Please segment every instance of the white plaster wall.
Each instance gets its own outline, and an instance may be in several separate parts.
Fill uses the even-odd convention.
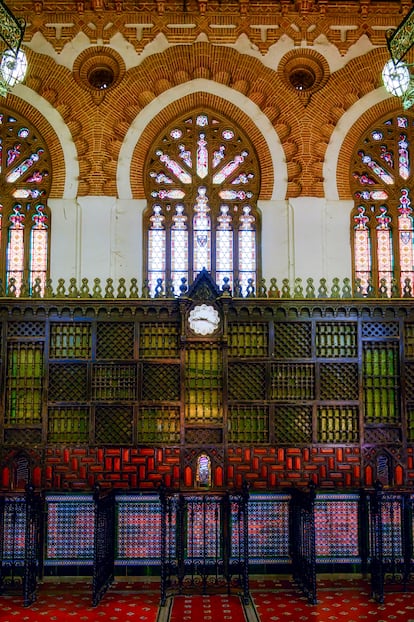
[[[329,200],[325,202],[325,241],[324,264],[324,276],[331,282],[333,278],[338,277],[343,281],[344,278],[352,279],[352,260],[350,240],[350,215],[354,205],[353,201],[335,201]]]
[[[91,284],[96,276],[97,277],[105,280],[109,277],[113,277],[111,257],[113,248],[112,241],[112,214],[115,209],[116,201],[115,197],[82,197],[78,199],[80,212],[79,235],[80,243],[79,264],[76,276],[79,281],[82,278],[88,278]]]
[[[318,280],[322,276],[324,276],[323,267],[323,252],[324,248],[323,221],[323,215],[324,201],[306,197],[293,199],[289,201],[292,211],[292,234],[293,260],[295,277],[305,279],[311,277]]]
[[[50,199],[48,202],[51,212],[50,266],[50,275],[55,289],[59,278],[64,278],[66,282],[69,278],[77,276],[79,272],[79,247],[78,243],[79,237],[80,210],[79,205],[75,199]]]
[[[117,200],[115,207],[112,223],[113,224],[111,265],[113,278],[118,279],[122,277],[127,279],[128,287],[131,278],[137,278],[139,288],[141,292],[143,273],[142,227],[143,217],[143,212],[146,206],[146,200]]]
[[[291,244],[293,256],[293,266],[294,278],[302,278],[304,286],[308,277],[314,279],[315,285],[319,283],[320,278],[326,278],[329,288],[332,284],[332,279],[338,277],[342,282],[345,277],[350,278],[351,274],[351,256],[349,228],[350,224],[349,216],[353,205],[352,201],[329,201],[319,198],[306,197],[289,200],[292,211]]]
[[[131,278],[136,278],[140,288],[142,284],[143,265],[142,258],[142,213],[146,205],[146,201],[128,200],[118,200],[113,197],[81,197],[77,200],[53,199],[49,201],[52,214],[51,260],[51,277],[55,289],[59,278],[64,278],[67,287],[70,278],[75,277],[80,285],[81,278],[88,278],[91,290],[94,278],[100,278],[103,287],[107,278],[113,278],[116,286],[120,277],[126,279],[129,288]]]
[[[120,277],[126,278],[128,288],[131,278],[137,278],[140,289],[143,280],[142,218],[146,200],[122,200],[111,197],[83,197],[78,200],[50,200],[52,213],[51,276],[55,287],[59,278],[64,278],[67,284],[72,276],[80,282],[81,278],[88,278],[91,289],[95,277],[101,278],[102,286],[108,277],[113,278],[116,286]],[[309,197],[284,201],[260,201],[259,206],[262,216],[262,261],[263,275],[269,287],[271,278],[275,277],[280,288],[284,277],[292,282],[296,276],[305,279],[311,277],[318,281],[324,276],[330,285],[333,277],[346,278],[351,276],[351,256],[349,238],[349,216],[353,205],[352,201],[328,201]]]
[[[290,211],[288,201],[260,201],[258,205],[262,216],[262,231],[261,235],[262,245],[262,273],[269,288],[271,278],[276,278],[280,289],[282,278],[288,278],[291,273],[291,258]]]

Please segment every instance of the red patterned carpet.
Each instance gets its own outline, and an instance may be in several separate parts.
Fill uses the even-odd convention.
[[[192,595],[188,596],[175,596],[171,613],[170,622],[191,622],[195,621],[200,622],[206,621],[216,622],[220,621],[243,622],[246,620],[241,603],[240,599],[237,595],[216,594],[209,596]]]
[[[308,604],[307,600],[296,589],[292,582],[280,580],[255,582],[251,592],[256,611],[260,622],[281,622],[287,620],[298,622],[310,621],[315,622],[359,622],[363,621],[374,622],[414,622],[414,593],[386,592],[384,604],[378,604],[370,598],[369,581],[351,577],[336,579],[318,579],[318,603],[314,605]]]
[[[251,579],[252,606],[244,612],[239,597],[235,594],[189,595],[177,596],[173,599],[168,599],[168,606],[159,609],[159,586],[158,582],[116,580],[96,609],[91,606],[91,592],[90,581],[46,581],[39,586],[37,601],[29,608],[23,608],[21,595],[0,595],[0,622],[67,622],[71,620],[78,622],[164,622],[282,622],[289,620],[296,622],[414,622],[414,593],[386,592],[384,605],[378,604],[370,599],[368,581],[358,578],[318,578],[318,605],[309,605],[289,579],[279,578]]]
[[[159,601],[159,592],[158,583],[146,584],[141,582],[121,583],[115,583],[106,593],[98,607],[91,607],[91,587],[89,582],[46,582],[40,585],[36,602],[28,608],[23,607],[21,595],[0,595],[0,622],[67,622],[71,620],[78,622],[94,622],[100,620],[107,622],[124,622],[128,621],[155,622],[157,618]]]

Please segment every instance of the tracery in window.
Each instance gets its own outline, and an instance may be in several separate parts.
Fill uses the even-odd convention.
[[[370,129],[360,142],[354,153],[351,170],[352,180],[351,185],[355,202],[355,206],[352,214],[353,260],[354,274],[358,291],[365,295],[371,292],[387,296],[398,295],[414,291],[414,231],[412,211],[412,198],[413,176],[411,147],[414,136],[414,116],[406,113],[391,117],[387,117]]]
[[[148,205],[144,218],[146,274],[150,295],[172,288],[175,295],[179,295],[181,286],[192,282],[203,268],[211,272],[220,288],[226,283],[243,295],[256,285],[259,275],[258,254],[260,219],[256,205],[259,186],[258,166],[254,148],[235,126],[219,115],[203,110],[188,115],[173,123],[156,141],[147,161],[145,170]]]
[[[23,290],[43,294],[48,273],[50,215],[46,204],[50,186],[49,159],[45,145],[37,130],[26,121],[14,114],[0,110],[0,173],[2,188],[0,211],[0,271],[6,291],[13,290],[18,297]]]

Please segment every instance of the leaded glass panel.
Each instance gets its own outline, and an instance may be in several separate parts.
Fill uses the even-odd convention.
[[[256,286],[258,278],[258,238],[260,221],[256,206],[259,188],[259,176],[254,148],[242,133],[221,116],[203,110],[175,121],[157,140],[147,162],[146,171],[148,206],[145,216],[145,228],[147,232],[147,276],[150,296],[165,291],[171,284],[174,295],[179,295],[183,283],[192,282],[203,268],[211,272],[220,288],[225,283],[245,296]]]
[[[28,425],[41,423],[43,380],[43,342],[17,342],[8,344],[7,361],[6,394],[6,406],[5,425]]]
[[[413,181],[413,172],[411,166],[411,144],[414,134],[414,117],[407,113],[403,115],[389,116],[381,120],[364,135],[355,150],[351,167],[351,185],[355,202],[355,208],[352,215],[354,272],[358,291],[364,295],[373,291],[383,296],[393,296],[413,290],[414,284],[414,243],[411,201],[411,189]]]
[[[0,264],[6,279],[7,289],[19,296],[23,286],[28,286],[30,294],[34,289],[41,295],[44,291],[48,269],[50,217],[46,202],[50,187],[49,158],[45,145],[38,132],[25,121],[4,111],[0,111],[0,174],[3,186],[1,210],[2,227]]]

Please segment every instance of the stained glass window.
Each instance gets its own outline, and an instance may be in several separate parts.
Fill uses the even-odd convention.
[[[146,182],[148,205],[145,215],[146,255],[146,275],[151,296],[172,287],[174,294],[179,295],[181,286],[192,282],[203,268],[211,272],[219,287],[228,282],[232,291],[246,295],[255,287],[259,276],[258,253],[260,218],[256,205],[259,187],[259,177],[256,155],[252,144],[236,127],[221,116],[202,110],[179,119],[164,131],[155,142],[146,164]]]
[[[13,291],[18,297],[23,289],[31,293],[35,292],[42,294],[45,287],[48,270],[50,215],[46,204],[50,186],[49,159],[45,145],[37,130],[24,120],[16,115],[0,110],[0,172],[2,187],[2,193],[0,209],[0,273],[3,279],[6,291]]]
[[[352,179],[351,183],[355,204],[352,215],[353,255],[354,274],[359,292],[365,295],[372,291],[376,294],[392,296],[414,291],[414,229],[412,211],[412,198],[413,176],[411,146],[414,136],[414,116],[407,113],[385,118],[366,133],[355,150],[351,170]]]

